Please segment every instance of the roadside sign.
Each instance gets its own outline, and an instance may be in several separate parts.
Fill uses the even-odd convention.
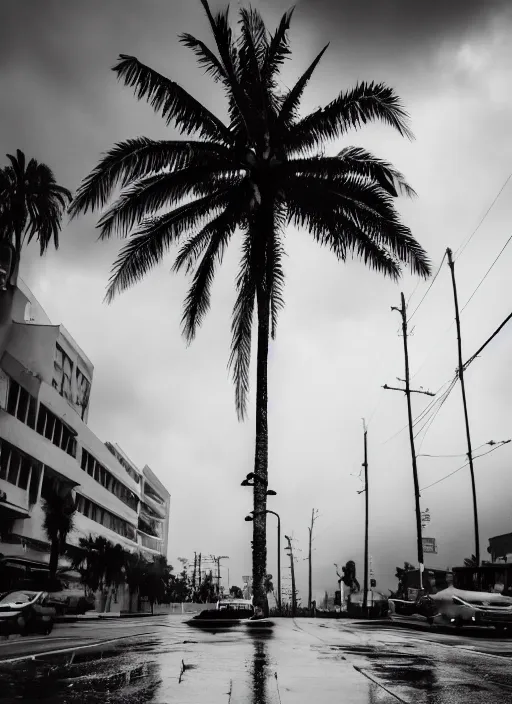
[[[437,550],[436,539],[434,538],[423,537],[422,539],[423,549],[424,553],[437,554]]]

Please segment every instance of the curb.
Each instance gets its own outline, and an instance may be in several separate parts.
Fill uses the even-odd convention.
[[[95,613],[95,616],[69,615],[59,616],[55,618],[55,623],[93,622],[99,620],[113,620],[121,618],[141,618],[156,617],[163,614],[157,614],[135,612],[133,613],[128,612],[122,613],[116,612],[114,613]]]

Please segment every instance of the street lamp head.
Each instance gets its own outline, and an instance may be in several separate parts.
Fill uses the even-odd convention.
[[[243,487],[250,486],[255,486],[249,482],[248,479],[244,479],[241,483],[241,486],[245,486]]]
[[[277,492],[273,490],[267,490],[266,495],[269,496],[273,496],[277,495]]]
[[[253,521],[253,517],[248,515],[249,516],[246,516],[244,520],[248,522],[252,522]]]

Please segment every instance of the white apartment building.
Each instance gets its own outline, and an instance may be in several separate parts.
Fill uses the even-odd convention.
[[[42,529],[43,515],[41,501],[52,484],[72,491],[76,501],[75,529],[68,538],[68,543],[77,545],[80,537],[101,535],[131,552],[140,551],[147,557],[167,554],[170,502],[170,494],[148,466],[140,471],[118,445],[102,442],[87,425],[93,374],[93,364],[62,325],[53,325],[39,303],[19,279],[14,299],[11,329],[6,336],[0,361],[0,556],[12,563],[45,566],[49,560],[49,546]]]

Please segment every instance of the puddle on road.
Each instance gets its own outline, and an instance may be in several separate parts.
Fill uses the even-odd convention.
[[[232,704],[278,704],[271,693],[274,670],[267,649],[267,642],[273,634],[249,633],[242,639],[216,633],[214,637],[205,634],[199,639],[174,643],[158,638],[136,642],[119,641],[101,646],[92,646],[62,653],[35,654],[33,659],[9,663],[0,663],[0,704],[16,704],[20,701],[60,704],[165,704],[172,701],[187,702],[202,702],[216,680],[226,694],[231,676],[236,691],[243,692],[241,700],[233,699]],[[232,658],[229,651],[240,646],[247,648],[247,656],[241,670],[239,658]],[[220,663],[227,660],[233,671],[225,677],[215,655],[220,654]]]
[[[9,664],[0,662],[0,677],[2,684],[0,691],[0,702],[5,703],[24,701],[34,702],[38,701],[74,703],[78,702],[92,704],[98,702],[132,704],[143,704],[153,701],[155,692],[160,684],[159,667],[148,658],[156,643],[130,643],[129,648],[118,644],[110,646],[95,646],[65,653],[41,654],[30,660]]]

